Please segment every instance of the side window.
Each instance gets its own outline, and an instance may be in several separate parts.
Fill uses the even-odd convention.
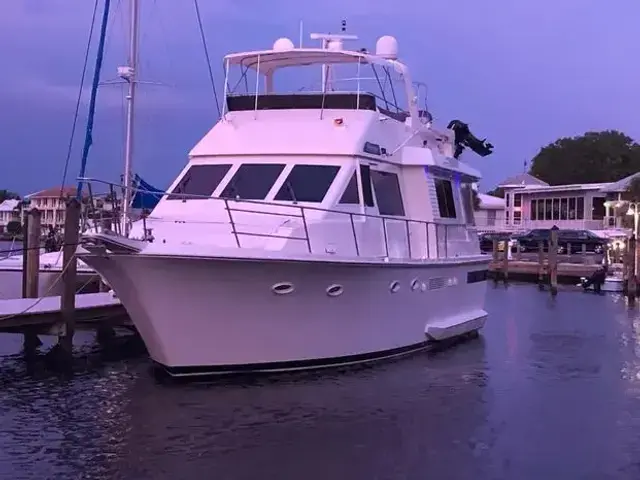
[[[237,198],[249,200],[263,200],[266,196],[283,170],[285,164],[243,164],[236,172],[224,189],[220,196],[222,198],[228,198],[232,199]]]
[[[204,199],[211,196],[213,192],[220,183],[231,167],[230,164],[210,164],[206,165],[195,165],[191,166],[168,196],[167,200],[192,199]]]
[[[450,180],[446,180],[437,178],[434,180],[439,210],[440,218],[456,218],[456,212],[452,187]]]
[[[369,207],[374,207],[373,195],[371,185],[371,178],[370,167],[366,165],[360,165],[360,173],[363,183],[363,190],[364,204]],[[355,171],[347,185],[339,203],[344,204],[359,204],[358,183]]]
[[[475,225],[475,198],[473,189],[472,185],[468,183],[464,183],[461,187],[461,191],[463,207],[465,212],[466,223],[469,225]]]
[[[399,182],[397,174],[373,170],[371,173],[371,179],[372,179],[380,215],[397,216],[404,216],[405,214]]]
[[[358,188],[357,177],[356,173],[354,172],[346,187],[342,196],[339,202],[341,204],[359,204]]]
[[[281,201],[322,202],[340,168],[339,166],[321,165],[295,165],[292,170],[276,195],[275,200]]]

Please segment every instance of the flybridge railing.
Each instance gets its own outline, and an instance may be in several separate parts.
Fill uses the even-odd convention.
[[[172,202],[186,202],[191,200],[212,202],[219,207],[215,220],[159,216],[150,213],[142,218],[144,232],[153,234],[153,230],[162,230],[162,225],[171,224],[194,227],[193,236],[201,238],[210,237],[210,243],[224,243],[223,238],[231,239],[229,246],[240,248],[254,248],[339,257],[380,258],[398,260],[420,260],[452,258],[480,254],[476,232],[460,224],[447,224],[389,216],[322,208],[292,203],[283,203],[171,193]],[[112,183],[90,179],[82,179],[88,183],[100,183],[112,186]],[[207,216],[215,209],[207,210]],[[147,193],[139,188],[136,192]]]

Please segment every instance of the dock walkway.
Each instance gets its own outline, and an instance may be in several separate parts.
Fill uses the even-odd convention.
[[[0,332],[11,332],[20,333],[26,328],[32,329],[36,328],[42,333],[55,334],[56,327],[61,323],[61,296],[56,296],[37,298],[25,298],[0,300]],[[103,323],[108,320],[112,323],[116,323],[120,325],[131,325],[126,316],[126,312],[120,301],[109,292],[76,294],[75,305],[76,324],[78,328],[94,326],[99,323]]]

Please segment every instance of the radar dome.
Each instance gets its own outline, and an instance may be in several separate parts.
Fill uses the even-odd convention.
[[[327,49],[333,51],[341,51],[343,48],[343,43],[341,40],[337,40],[333,39],[335,40],[330,40],[327,45]]]
[[[274,43],[272,49],[276,51],[282,51],[291,50],[295,48],[294,44],[293,43],[289,38],[284,37],[277,39]]]
[[[376,55],[387,59],[394,60],[398,59],[398,43],[395,37],[386,35],[379,38],[376,43]]]

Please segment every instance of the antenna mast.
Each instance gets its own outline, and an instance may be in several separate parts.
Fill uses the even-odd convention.
[[[129,220],[130,212],[130,203],[132,196],[132,168],[134,137],[134,127],[135,99],[137,79],[138,49],[139,5],[139,0],[130,0],[130,13],[131,17],[129,54],[128,65],[123,67],[118,67],[118,75],[128,83],[127,106],[124,181],[124,190],[122,210],[122,230],[123,235],[128,236],[130,228]]]
[[[342,20],[341,25],[341,34],[331,34],[311,33],[309,37],[313,40],[322,40],[322,49],[338,50],[342,50],[344,40],[356,40],[359,38],[355,35],[346,34],[346,20]],[[322,68],[322,93],[326,93],[327,85],[330,73],[329,66],[323,63]]]

